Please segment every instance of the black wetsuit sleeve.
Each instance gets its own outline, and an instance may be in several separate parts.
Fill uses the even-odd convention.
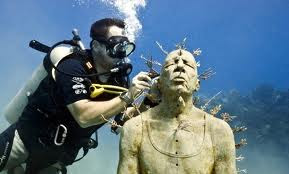
[[[60,72],[56,72],[56,84],[60,91],[64,102],[63,104],[66,105],[71,104],[77,101],[84,99],[89,99],[88,88],[87,84],[85,82],[83,77],[79,77],[78,75],[84,75],[87,73],[86,72],[80,61],[75,59],[68,59],[63,61],[57,66],[59,70],[63,71],[63,72],[71,74],[72,76],[67,75]]]

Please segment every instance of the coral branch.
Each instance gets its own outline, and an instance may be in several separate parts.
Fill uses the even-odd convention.
[[[209,67],[206,71],[199,75],[199,78],[203,80],[207,80],[208,79],[212,76],[216,74],[216,72],[215,72],[210,68]]]
[[[239,143],[235,145],[236,149],[238,149],[243,146],[247,145],[247,143],[246,139],[241,139],[240,143]]]
[[[239,162],[245,159],[246,158],[241,155],[237,157],[236,156],[236,160]]]
[[[222,105],[218,105],[216,106],[210,110],[210,114],[214,116],[221,110]]]
[[[127,111],[127,107],[125,105],[124,108],[125,108],[123,112],[120,112],[123,114],[121,118],[122,121],[127,120],[132,118],[134,114],[130,112],[129,111],[129,115],[126,111]]]
[[[140,57],[140,58],[146,61],[145,62],[145,63],[149,69],[149,73],[150,77],[154,77],[159,76],[159,72],[156,71],[153,67],[153,65],[157,65],[162,67],[162,65],[158,62],[153,60],[152,56],[151,55],[150,59],[145,58],[142,54]]]
[[[150,59],[147,58],[142,55],[141,54],[141,58],[148,62],[150,62],[155,65],[157,65],[161,67],[162,67],[162,64],[157,61],[153,60],[152,59],[152,55]]]
[[[157,41],[156,42],[156,43],[164,54],[167,55],[168,55],[168,52],[164,50],[161,44]]]
[[[199,48],[195,49],[197,50],[193,50],[192,54],[195,56],[200,56],[202,52],[203,51]]]
[[[209,101],[202,106],[201,107],[202,110],[205,110],[211,101],[217,97],[222,91],[220,91],[212,97]]]
[[[242,132],[247,130],[247,127],[243,126],[240,127],[236,126],[233,128],[232,129],[234,133],[237,133]]]
[[[141,114],[140,110],[139,109],[140,106],[137,106],[134,102],[132,105],[136,110],[139,115]]]
[[[101,116],[103,120],[111,125],[111,127],[117,127],[121,128],[122,126],[117,124],[117,122],[111,119],[109,120],[105,118],[103,114],[101,114]]]
[[[222,119],[227,122],[231,122],[233,119],[237,117],[238,116],[231,116],[227,113],[222,113],[221,116]]]
[[[238,168],[237,171],[238,174],[241,173],[239,174],[245,173],[246,174],[247,172],[247,170],[246,169],[242,169],[242,170]]]
[[[184,38],[183,41],[177,44],[176,45],[177,50],[178,49],[182,49],[186,50],[185,43],[187,38]]]

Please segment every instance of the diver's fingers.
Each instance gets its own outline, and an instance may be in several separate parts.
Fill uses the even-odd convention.
[[[150,88],[151,86],[148,82],[142,81],[138,81],[136,84],[136,86],[142,86]]]
[[[147,82],[151,81],[151,79],[148,74],[147,72],[140,72],[139,74],[135,76],[136,79],[142,81],[147,81]]]
[[[141,77],[139,78],[144,80],[140,80],[138,78],[134,78],[132,81],[132,84],[130,85],[135,86],[138,84],[140,84],[146,86],[150,86],[150,81],[146,81],[147,80],[149,80],[147,77],[145,81],[144,77],[145,79],[145,76],[143,76],[144,78]]]
[[[148,90],[151,88],[141,85],[136,85],[135,87],[136,93],[139,93],[144,90]]]
[[[130,86],[129,93],[132,95],[130,96],[135,96],[141,92],[142,91],[146,89],[149,90],[151,85],[150,84],[151,79],[148,75],[148,73],[142,72],[141,72],[133,78],[132,81],[131,88]]]

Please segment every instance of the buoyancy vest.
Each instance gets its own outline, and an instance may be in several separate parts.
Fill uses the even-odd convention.
[[[43,79],[37,89],[29,99],[28,104],[24,110],[22,115],[17,123],[17,127],[20,136],[30,155],[27,164],[28,167],[26,173],[33,173],[51,165],[56,162],[60,161],[64,166],[72,164],[75,160],[79,149],[83,148],[85,155],[90,147],[96,147],[98,140],[94,141],[90,138],[93,133],[97,131],[103,124],[86,128],[81,128],[70,113],[65,105],[63,105],[63,99],[57,93],[58,87],[53,78],[51,73],[48,73],[49,75]],[[65,61],[68,59],[75,59],[86,69],[86,73],[89,74],[95,73],[95,69],[94,66],[87,66],[87,63],[93,65],[92,61],[89,61],[91,56],[89,51],[84,52],[77,52],[67,56],[60,61]],[[108,84],[120,86],[124,87],[128,87],[128,81],[127,77],[123,77],[113,73],[108,81]],[[115,95],[104,93],[93,100],[105,101],[114,98]],[[50,72],[52,67],[49,65],[49,61],[45,57],[44,62],[44,66],[47,72]],[[96,77],[89,77],[86,83],[100,83]],[[56,141],[62,145],[55,145],[55,138],[58,129],[62,129],[61,125],[65,126],[66,130],[60,130]],[[62,134],[66,131],[66,135]],[[63,136],[64,135],[64,141],[62,141]]]

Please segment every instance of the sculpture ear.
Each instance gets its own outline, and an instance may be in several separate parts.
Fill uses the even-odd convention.
[[[196,93],[200,88],[200,81],[201,80],[197,79],[195,91]]]
[[[159,76],[156,80],[156,86],[159,91],[161,89],[161,85],[160,78]]]

